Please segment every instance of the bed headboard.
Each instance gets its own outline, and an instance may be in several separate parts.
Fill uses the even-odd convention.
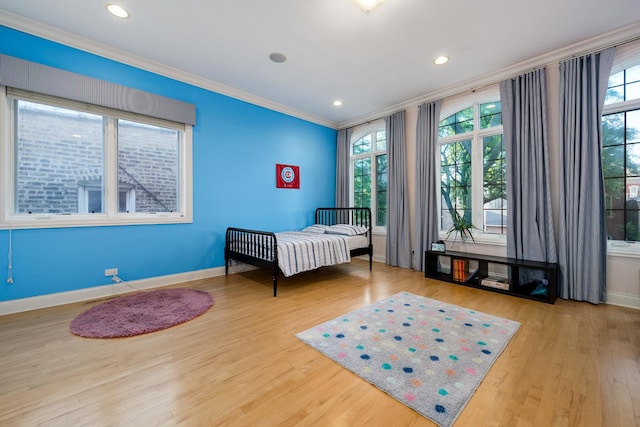
[[[339,208],[334,207],[330,208],[317,208],[315,214],[315,223],[318,224],[328,225],[341,224],[348,224],[367,227],[370,231],[372,227],[371,220],[371,210],[367,207],[351,207]]]

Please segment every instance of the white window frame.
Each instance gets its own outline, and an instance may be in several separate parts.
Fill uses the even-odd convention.
[[[438,139],[438,146],[435,163],[438,182],[438,196],[437,200],[439,237],[443,240],[447,239],[454,240],[453,232],[449,236],[447,230],[442,228],[441,215],[442,202],[440,181],[441,169],[440,149],[442,145],[455,142],[468,140],[472,140],[472,196],[471,200],[472,224],[481,224],[481,227],[472,230],[475,243],[506,246],[506,234],[487,233],[482,229],[484,222],[483,155],[483,138],[494,135],[503,134],[503,125],[485,129],[479,129],[480,117],[480,105],[485,103],[501,101],[498,87],[491,86],[479,93],[475,93],[444,101],[438,123],[453,114],[472,106],[474,107],[474,131],[461,134],[452,135]],[[470,239],[464,243],[474,243]],[[456,241],[461,241],[458,236]]]
[[[607,254],[626,257],[640,258],[640,242],[629,242],[622,240],[607,240]],[[634,99],[632,100],[613,103],[604,105],[602,114],[602,118],[607,115],[626,112],[640,109],[640,99]]]
[[[101,226],[151,224],[193,223],[192,204],[192,148],[193,130],[191,125],[170,121],[54,97],[46,95],[17,91],[17,98],[32,102],[47,104],[106,116],[104,159],[104,213],[89,214],[80,212],[71,214],[14,214],[15,168],[14,137],[15,133],[12,101],[15,97],[7,95],[7,88],[0,85],[0,119],[3,123],[0,139],[0,206],[0,229],[13,228],[56,228],[86,226]],[[146,213],[134,212],[118,212],[118,197],[116,125],[117,119],[121,119],[178,130],[182,136],[179,146],[179,181],[178,196],[179,210],[175,212]]]
[[[377,190],[376,186],[377,168],[376,156],[383,154],[388,155],[388,150],[376,150],[375,143],[375,137],[372,143],[372,147],[371,152],[353,155],[353,144],[367,134],[374,134],[381,130],[386,131],[385,123],[383,120],[370,123],[352,132],[351,139],[349,143],[349,151],[350,201],[350,205],[354,206],[355,201],[354,174],[354,164],[356,160],[367,158],[371,158],[371,212],[372,230],[374,234],[386,234],[387,226],[377,226]],[[388,162],[387,164],[387,174],[388,172]],[[387,140],[387,148],[388,146],[388,138]],[[387,215],[388,213],[388,205],[387,207]]]

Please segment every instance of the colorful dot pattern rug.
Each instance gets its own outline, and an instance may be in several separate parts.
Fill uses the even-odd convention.
[[[298,338],[398,400],[443,427],[451,426],[520,325],[513,321],[405,292],[402,292],[297,334]]]

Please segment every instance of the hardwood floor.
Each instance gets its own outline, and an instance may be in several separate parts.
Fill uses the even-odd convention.
[[[406,291],[519,321],[521,327],[458,418],[456,426],[640,426],[640,310],[560,300],[551,305],[427,279],[419,272],[375,264],[372,273],[364,261],[355,260],[351,264],[333,267],[280,280],[278,297],[273,299],[269,273],[256,271],[183,284],[210,292],[216,301],[214,307],[199,318],[164,331],[123,339],[98,340],[76,337],[69,332],[69,321],[94,304],[75,304],[0,317],[0,426],[218,426],[433,426],[433,423],[299,341],[295,333],[395,293]]]

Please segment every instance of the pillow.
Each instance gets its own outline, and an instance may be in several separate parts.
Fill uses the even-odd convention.
[[[316,234],[324,234],[326,230],[327,226],[326,225],[318,224],[314,224],[303,229],[300,231],[304,232]]]
[[[366,227],[347,224],[336,224],[326,228],[326,234],[334,234],[350,236],[360,235],[368,233],[368,228]]]

